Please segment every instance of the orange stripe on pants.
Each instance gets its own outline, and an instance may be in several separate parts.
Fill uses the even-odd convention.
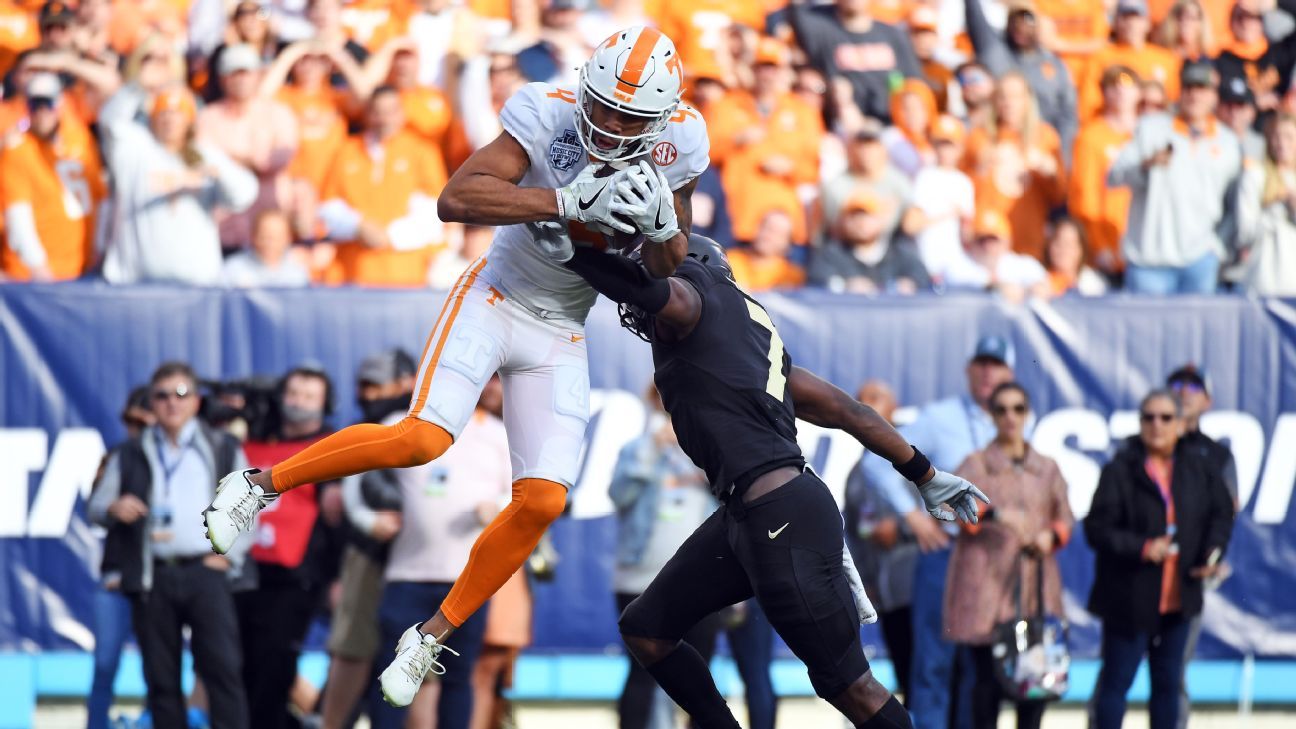
[[[438,338],[432,359],[426,366],[422,374],[422,382],[417,395],[409,411],[411,415],[417,416],[424,406],[438,362],[452,326],[467,293],[472,287],[480,271],[486,263],[486,258],[480,258],[462,277],[457,290],[441,312],[441,318],[445,318],[444,327],[438,319],[439,335],[438,337],[436,327],[430,335],[422,357],[426,357],[427,347],[431,345],[433,336]],[[448,309],[449,316],[445,317]]]

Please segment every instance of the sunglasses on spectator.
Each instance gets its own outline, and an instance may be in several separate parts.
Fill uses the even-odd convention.
[[[235,18],[254,14],[263,19],[269,18],[269,12],[264,8],[259,5],[251,3],[245,3],[238,6],[235,10],[234,14]]]
[[[1177,393],[1185,392],[1194,393],[1204,393],[1206,388],[1200,383],[1189,381],[1177,381],[1170,384],[1170,389]]]
[[[177,386],[174,390],[153,390],[150,395],[153,402],[163,402],[171,399],[182,400],[188,397],[192,394],[187,385],[182,384]]]
[[[991,77],[986,73],[979,71],[966,71],[958,76],[958,81],[960,85],[965,86],[992,82]]]
[[[43,110],[52,110],[56,105],[56,100],[49,97],[29,97],[26,101],[27,109],[33,112]]]
[[[992,406],[992,411],[994,415],[999,416],[1003,415],[1009,412],[1019,415],[1023,415],[1027,413],[1029,408],[1025,403],[1018,403],[1010,406],[997,405]]]
[[[1241,9],[1235,9],[1232,17],[1236,20],[1242,21],[1249,20],[1258,21],[1263,20],[1263,14],[1251,12]]]
[[[1170,423],[1175,419],[1175,415],[1172,413],[1145,413],[1140,413],[1140,421],[1146,424],[1158,421],[1162,423]]]

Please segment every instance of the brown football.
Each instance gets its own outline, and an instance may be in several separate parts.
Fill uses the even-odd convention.
[[[629,250],[639,243],[643,235],[639,232],[628,234],[599,226],[587,225],[578,221],[568,221],[569,233],[574,243],[589,245],[599,249]],[[595,178],[603,178],[609,176],[619,169],[638,165],[639,161],[646,160],[653,165],[650,153],[643,154],[626,160],[619,160],[601,165],[594,172]],[[632,226],[633,222],[619,215],[619,219]]]

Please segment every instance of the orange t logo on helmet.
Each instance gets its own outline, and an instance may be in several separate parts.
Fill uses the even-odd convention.
[[[581,69],[578,93],[578,129],[581,142],[592,157],[605,162],[632,158],[649,150],[661,135],[679,103],[683,79],[683,68],[673,42],[658,30],[641,26],[622,30],[605,40]],[[645,120],[643,127],[637,134],[618,134],[597,126],[592,118],[596,103],[623,114]]]

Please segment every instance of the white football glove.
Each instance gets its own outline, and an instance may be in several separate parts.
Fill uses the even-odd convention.
[[[547,256],[557,263],[564,263],[571,259],[574,254],[573,243],[565,224],[548,221],[528,224],[535,242]]]
[[[643,212],[641,208],[614,195],[618,185],[628,177],[631,168],[617,170],[607,177],[596,178],[593,173],[604,165],[592,164],[582,170],[570,184],[556,190],[561,217],[583,223],[602,225],[627,234],[638,232],[629,223],[613,215],[620,214],[633,220]]]
[[[626,216],[630,217],[648,241],[658,243],[666,242],[680,232],[674,197],[665,175],[646,160],[641,160],[637,166],[628,168],[629,175],[618,183],[615,196],[626,204]]]
[[[975,486],[965,479],[936,469],[935,474],[929,481],[917,487],[930,515],[939,520],[946,521],[954,521],[956,517],[964,522],[974,524],[978,523],[978,509],[976,498],[989,505],[990,499]],[[953,510],[953,514],[941,508],[941,504],[948,504]]]
[[[843,546],[843,565],[859,616],[860,624],[870,624],[878,621],[878,615],[866,592],[864,585],[852,558],[848,547]]]

